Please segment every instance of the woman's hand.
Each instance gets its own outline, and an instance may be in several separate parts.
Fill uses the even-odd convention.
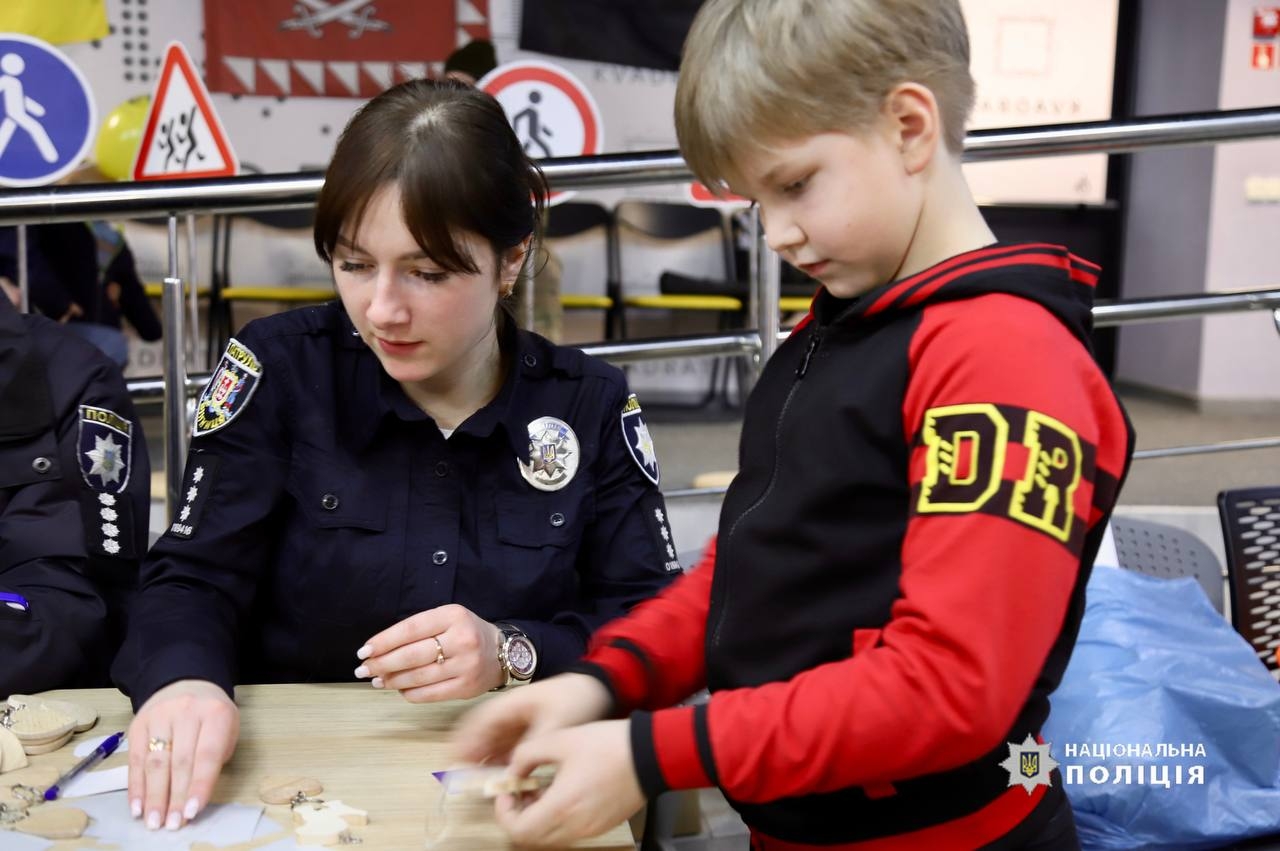
[[[484,702],[463,717],[456,728],[453,741],[454,757],[463,763],[507,763],[513,750],[522,740],[553,731],[603,719],[609,711],[612,699],[604,685],[593,677],[570,672],[537,683],[521,686],[498,698]]]
[[[360,678],[371,677],[374,688],[397,689],[408,701],[421,703],[475,697],[506,683],[506,674],[497,658],[502,631],[461,605],[449,604],[414,615],[373,636],[355,655],[363,662],[353,672]]]
[[[138,711],[128,730],[129,752],[128,795],[132,816],[138,818],[145,814],[147,828],[155,830],[163,825],[170,830],[177,829],[196,816],[208,803],[222,767],[234,751],[239,731],[239,713],[236,705],[219,686],[205,680],[181,680],[156,691]]]
[[[630,721],[615,720],[594,723],[535,736],[515,747],[508,770],[516,777],[523,777],[542,765],[556,765],[555,775],[550,785],[538,796],[500,796],[495,803],[495,817],[517,845],[524,847],[565,847],[580,839],[600,834],[619,824],[640,809],[645,803],[634,768],[630,742]]]

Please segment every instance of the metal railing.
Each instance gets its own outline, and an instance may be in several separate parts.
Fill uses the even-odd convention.
[[[130,381],[130,390],[139,400],[161,395],[165,400],[167,490],[171,505],[180,485],[185,447],[187,399],[208,379],[203,375],[187,376],[181,353],[185,347],[182,308],[183,285],[177,274],[177,216],[307,207],[313,205],[324,180],[320,172],[288,175],[263,175],[195,181],[157,181],[139,185],[47,187],[0,193],[0,224],[167,216],[169,223],[170,276],[166,279],[161,302],[165,325],[163,378]],[[1132,152],[1158,147],[1198,145],[1280,136],[1280,107],[1147,117],[1129,120],[976,131],[966,137],[964,159],[974,162],[1042,156]],[[757,221],[752,221],[750,312],[758,330],[594,345],[583,350],[617,363],[672,357],[728,355],[751,355],[761,367],[787,333],[779,328],[778,303],[781,262],[765,242]],[[555,189],[605,188],[687,181],[692,175],[677,151],[553,159],[541,163],[550,184]],[[1097,305],[1095,324],[1105,326],[1246,310],[1271,309],[1280,331],[1280,289],[1138,300]],[[1149,453],[1186,454],[1196,447],[1175,447],[1165,450],[1143,450],[1134,457],[1161,457]]]

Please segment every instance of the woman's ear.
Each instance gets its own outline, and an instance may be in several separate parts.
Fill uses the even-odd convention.
[[[922,171],[931,163],[938,148],[941,132],[941,119],[936,99],[930,89],[917,83],[905,82],[894,87],[885,98],[884,112],[902,155],[904,167],[908,174],[916,174]]]
[[[510,294],[524,266],[532,244],[533,237],[530,235],[516,245],[506,250],[501,258],[500,283],[500,291],[505,296]]]

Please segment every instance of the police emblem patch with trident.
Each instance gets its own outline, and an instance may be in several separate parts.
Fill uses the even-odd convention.
[[[522,477],[534,487],[544,491],[555,491],[567,486],[577,472],[580,458],[580,448],[578,440],[572,428],[562,420],[548,416],[539,418],[529,423],[527,428],[529,439],[528,460],[517,459]]]
[[[1038,744],[1032,736],[1028,734],[1022,744],[1008,743],[1009,756],[999,764],[1010,773],[1008,786],[1021,785],[1030,796],[1036,786],[1051,786],[1051,772],[1059,767],[1059,763],[1051,756],[1049,743]]]

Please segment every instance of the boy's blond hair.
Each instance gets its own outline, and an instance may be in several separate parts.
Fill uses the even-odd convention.
[[[975,89],[969,69],[969,39],[958,0],[708,0],[698,13],[684,47],[675,106],[676,125],[681,151],[696,176],[714,190],[736,173],[737,159],[754,148],[826,132],[856,131],[870,124],[892,87],[907,80],[929,87],[938,102],[946,147],[959,155]]]

